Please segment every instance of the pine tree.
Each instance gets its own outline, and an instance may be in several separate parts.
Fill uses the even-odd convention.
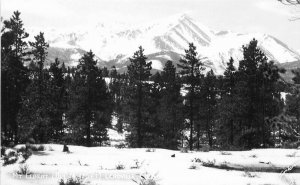
[[[24,30],[23,23],[20,17],[20,12],[16,11],[9,20],[5,20],[3,23],[3,26],[1,30],[1,101],[1,128],[4,138],[2,138],[2,144],[7,144],[7,142],[12,141],[16,144],[18,141],[18,123],[16,119],[17,115],[20,110],[21,106],[21,97],[25,91],[26,88],[29,83],[28,71],[24,64],[28,55],[27,50],[26,52],[28,46],[25,40],[30,35]]]
[[[144,103],[144,111],[145,117],[147,121],[143,124],[143,129],[144,133],[143,142],[145,147],[153,147],[157,148],[162,147],[164,142],[162,128],[162,122],[160,122],[160,118],[159,111],[161,95],[161,88],[160,83],[162,80],[160,72],[156,72],[151,78],[151,84],[149,84],[149,91],[147,94],[149,95],[144,98],[145,105]]]
[[[187,105],[189,108],[190,135],[189,142],[189,147],[191,151],[193,148],[193,141],[194,125],[196,109],[194,101],[195,101],[195,94],[197,90],[198,87],[199,89],[199,84],[201,73],[204,69],[203,63],[202,62],[197,56],[196,48],[193,43],[189,43],[189,49],[185,50],[185,54],[184,58],[180,59],[178,66],[181,70],[180,72],[182,76],[184,85],[185,85],[185,89],[188,91],[187,100]]]
[[[123,127],[122,108],[121,104],[122,100],[122,96],[121,92],[122,84],[124,83],[124,79],[121,76],[117,71],[115,66],[113,66],[109,75],[110,77],[109,89],[113,99],[113,105],[114,103],[113,109],[114,115],[117,119],[117,123],[115,126],[118,132],[122,133],[123,131]]]
[[[68,115],[68,122],[73,125],[72,129],[72,133],[75,134],[73,137],[79,136],[82,138],[86,138],[85,141],[86,146],[92,146],[93,142],[102,145],[104,141],[108,139],[107,136],[107,129],[110,125],[112,109],[112,100],[107,88],[106,83],[102,76],[102,72],[97,66],[97,60],[94,60],[94,55],[92,51],[90,51],[83,55],[83,57],[79,60],[79,64],[77,67],[71,89],[71,102],[70,109]],[[83,144],[83,139],[75,140],[78,138],[72,138],[77,142],[81,142],[78,144]]]
[[[65,70],[64,67],[64,63],[63,63],[60,68],[60,63],[58,59],[56,58],[54,63],[52,63],[51,62],[49,71],[50,75],[50,85],[49,89],[51,93],[50,94],[50,102],[53,108],[53,109],[50,114],[50,124],[52,128],[53,126],[53,134],[52,138],[57,140],[61,140],[63,133],[63,117],[65,110],[66,112],[65,105],[65,101],[66,91],[64,78],[64,74],[63,70]]]
[[[292,87],[291,91],[286,97],[286,111],[287,115],[292,116],[296,118],[297,125],[296,127],[297,133],[299,133],[300,135],[300,70],[299,68],[297,69],[292,71],[295,76],[293,78],[294,83]]]
[[[127,66],[128,70],[128,75],[129,83],[125,93],[126,100],[125,101],[129,108],[126,107],[128,114],[124,112],[127,117],[126,119],[128,123],[130,134],[128,138],[130,144],[135,147],[140,147],[144,146],[143,137],[144,129],[146,122],[146,103],[145,99],[149,96],[149,85],[147,81],[151,75],[150,72],[152,68],[151,63],[146,61],[147,57],[144,54],[144,49],[140,46],[138,51],[135,52],[132,58],[130,58],[130,65]]]
[[[264,53],[258,48],[257,41],[253,39],[248,46],[244,46],[243,49],[244,59],[240,61],[238,73],[239,82],[238,83],[239,93],[244,105],[243,116],[244,116],[242,133],[241,134],[241,141],[245,146],[250,148],[264,146],[269,142],[270,132],[269,126],[265,120],[267,118],[271,118],[279,114],[282,108],[282,104],[279,91],[276,87],[278,79],[280,78],[279,74],[281,70],[272,62],[268,62],[268,60]]]
[[[43,142],[47,142],[51,135],[50,122],[50,117],[49,113],[52,108],[50,103],[50,99],[49,80],[50,78],[48,70],[44,69],[44,65],[47,55],[47,51],[49,44],[45,40],[44,35],[42,32],[35,36],[35,42],[29,42],[30,46],[32,47],[31,50],[33,57],[31,64],[32,72],[31,78],[31,83],[26,90],[26,94],[22,101],[22,108],[18,116],[18,118],[20,125],[19,129],[23,131],[20,135],[23,139],[32,136],[36,141]]]
[[[109,72],[107,68],[105,66],[102,70],[102,76],[105,77],[109,77]]]
[[[2,33],[1,42],[2,46],[4,61],[6,56],[14,56],[19,59],[21,58],[24,59],[24,58],[27,54],[26,50],[28,46],[27,42],[24,40],[29,37],[29,35],[25,30],[23,22],[20,17],[21,13],[19,11],[15,11],[10,19],[11,20],[7,20],[3,21],[4,25],[1,31]]]
[[[161,79],[161,94],[159,110],[158,111],[159,115],[159,119],[162,126],[162,131],[164,139],[163,142],[164,143],[163,147],[171,149],[178,149],[179,142],[182,136],[181,134],[183,130],[184,126],[183,102],[183,99],[180,93],[181,89],[181,85],[179,79],[179,78],[176,74],[176,69],[172,61],[167,61],[162,72]]]
[[[213,137],[215,117],[217,106],[217,96],[219,92],[217,88],[217,79],[213,71],[211,69],[206,75],[203,80],[199,94],[199,99],[201,103],[199,106],[199,114],[200,116],[197,128],[197,135],[198,143],[197,141],[198,146],[197,146],[199,149],[199,141],[200,133],[199,135],[200,130],[201,122],[204,122],[204,129],[206,133],[208,143],[211,148],[213,145]]]
[[[296,84],[300,84],[300,68],[296,68],[298,69],[292,70],[292,72],[294,75],[294,77],[292,79],[295,85]]]
[[[239,112],[237,109],[238,105],[237,102],[236,87],[237,79],[236,74],[236,70],[234,66],[234,62],[233,58],[230,58],[229,62],[227,64],[227,68],[225,69],[224,76],[221,80],[222,81],[221,94],[221,99],[219,103],[218,110],[219,108],[219,119],[220,121],[218,125],[218,133],[219,137],[218,138],[219,142],[224,148],[228,147],[228,145],[232,146],[234,145],[235,137],[234,137],[238,131],[237,124],[237,117],[239,117],[237,113]]]

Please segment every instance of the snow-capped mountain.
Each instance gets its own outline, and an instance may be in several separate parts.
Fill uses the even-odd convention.
[[[71,65],[76,65],[76,61],[80,58],[84,51],[92,50],[96,55],[100,61],[99,65],[109,67],[114,65],[119,69],[124,69],[128,63],[128,58],[131,57],[141,44],[145,50],[145,53],[152,62],[152,67],[158,70],[162,70],[165,61],[169,60],[178,61],[188,46],[188,42],[193,42],[196,46],[200,57],[206,57],[205,64],[219,74],[223,72],[230,57],[234,58],[236,62],[242,58],[242,45],[246,45],[254,38],[259,41],[259,46],[265,53],[269,59],[280,63],[300,61],[300,54],[289,47],[285,44],[274,37],[266,34],[254,33],[243,34],[226,31],[215,32],[199,22],[185,14],[173,16],[168,18],[138,26],[132,26],[109,23],[100,23],[95,26],[84,28],[77,31],[71,31],[59,32],[55,30],[45,30],[45,36],[49,41],[51,48],[49,52],[49,56],[62,58]]]

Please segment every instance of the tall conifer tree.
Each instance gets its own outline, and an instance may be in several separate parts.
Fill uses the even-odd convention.
[[[83,55],[79,61],[72,84],[71,93],[71,102],[70,109],[68,115],[68,120],[73,126],[73,137],[77,134],[85,139],[85,146],[92,146],[93,142],[97,143],[101,145],[107,140],[107,128],[110,127],[111,118],[112,110],[112,99],[109,93],[108,88],[100,70],[97,66],[97,60],[94,59],[95,54],[91,51]],[[79,142],[79,144],[84,144],[82,140],[76,140],[75,138],[75,142]]]
[[[181,59],[180,60],[178,66],[181,70],[180,72],[182,76],[184,85],[185,85],[185,89],[188,91],[187,98],[187,105],[189,108],[189,124],[190,129],[189,146],[190,150],[194,149],[193,148],[194,141],[193,140],[194,126],[196,110],[195,103],[195,99],[197,88],[199,88],[201,74],[204,69],[204,66],[202,62],[198,57],[197,55],[196,48],[193,43],[189,43],[189,49],[185,50],[185,56]]]
[[[144,146],[143,137],[144,132],[143,128],[144,128],[147,121],[146,115],[146,98],[148,98],[150,85],[147,81],[151,75],[150,71],[151,71],[152,67],[151,66],[152,62],[146,62],[147,58],[144,54],[144,49],[140,46],[138,51],[135,52],[132,58],[130,58],[130,65],[127,66],[128,70],[128,76],[129,82],[126,94],[129,114],[128,113],[127,118],[129,125],[129,129],[131,134],[128,139],[130,140],[131,145],[136,147],[140,147]]]
[[[29,83],[28,75],[28,71],[24,64],[27,58],[28,54],[27,50],[28,46],[27,42],[25,40],[29,35],[25,30],[23,23],[20,17],[21,12],[15,11],[10,19],[3,22],[3,26],[1,30],[1,101],[1,128],[4,138],[2,138],[2,144],[7,144],[8,141],[18,142],[18,128],[17,115],[20,110],[21,106],[21,96],[23,95],[26,88]]]

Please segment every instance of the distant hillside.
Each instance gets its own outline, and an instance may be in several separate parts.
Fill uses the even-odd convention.
[[[282,76],[286,81],[291,83],[293,82],[292,79],[294,76],[292,72],[290,72],[294,69],[300,68],[300,61],[296,61],[294,62],[290,62],[278,64],[278,66],[286,69],[286,73],[284,74],[282,74]]]

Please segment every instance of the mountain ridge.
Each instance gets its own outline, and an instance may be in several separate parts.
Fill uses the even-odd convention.
[[[178,59],[184,54],[184,50],[188,47],[188,42],[193,42],[197,47],[197,51],[199,55],[207,58],[208,67],[212,68],[218,75],[223,72],[230,57],[234,58],[236,67],[238,65],[238,61],[242,59],[242,46],[247,44],[254,38],[258,40],[258,45],[265,53],[269,59],[279,63],[283,63],[296,61],[300,61],[300,54],[296,51],[290,48],[284,43],[278,39],[268,34],[254,33],[241,34],[230,31],[213,31],[193,18],[186,14],[182,14],[169,17],[155,22],[129,27],[123,25],[119,27],[117,25],[109,26],[99,23],[93,28],[84,29],[76,31],[61,33],[55,30],[49,31],[45,31],[45,35],[50,44],[51,50],[68,50],[70,56],[65,58],[69,58],[68,64],[72,66],[76,66],[76,60],[82,55],[82,51],[87,51],[92,50],[100,61],[98,65],[107,67],[115,65],[122,69],[128,62],[128,60],[138,48],[138,46],[142,45],[149,60],[155,60],[156,67],[154,66],[157,70],[161,70],[167,59]],[[55,58],[55,54],[51,53],[50,56]],[[162,52],[165,52],[164,56],[160,56]],[[58,59],[61,56],[57,55]]]

